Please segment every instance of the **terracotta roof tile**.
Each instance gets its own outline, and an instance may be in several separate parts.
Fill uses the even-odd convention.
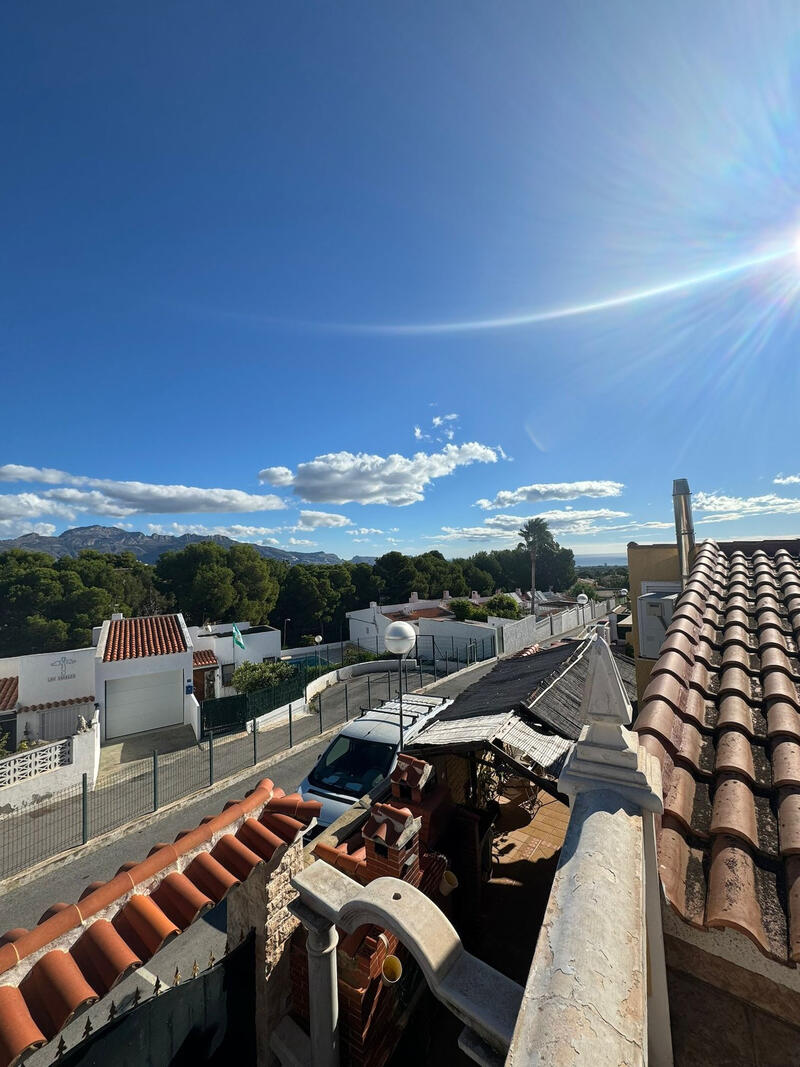
[[[204,667],[212,667],[218,665],[218,660],[213,650],[207,649],[199,649],[193,651],[193,667],[197,668]]]
[[[18,701],[18,677],[8,677],[6,678],[0,678],[0,711],[7,711],[15,709]]]
[[[0,1062],[9,1065],[16,1065],[26,1053],[45,1044],[47,1040],[31,1016],[22,993],[16,987],[2,986],[0,990]]]
[[[55,708],[81,705],[94,703],[95,699],[93,694],[83,696],[59,701],[36,704],[34,705],[20,706],[18,710],[21,712],[32,712]]]
[[[800,614],[800,541],[795,552],[727,552],[713,541],[699,546],[687,587],[682,593],[643,698],[636,724],[643,746],[661,762],[665,809],[659,839],[659,861],[666,897],[686,921],[700,928],[729,927],[746,935],[768,956],[785,963],[800,961],[800,668],[798,653]]]
[[[182,626],[177,615],[169,615],[119,619],[115,619],[110,621],[103,657],[103,662],[173,654],[188,651]]]
[[[229,892],[262,861],[282,856],[287,844],[310,827],[320,810],[320,804],[308,804],[297,797],[289,798],[268,779],[262,779],[244,801],[229,802],[221,815],[208,817],[196,829],[182,833],[174,844],[156,846],[144,861],[125,863],[111,882],[93,882],[83,891],[78,905],[59,902],[49,907],[34,930],[13,929],[0,938],[0,984],[0,1023],[0,1067],[10,1067],[31,1050],[55,1036],[81,1008],[105,995],[121,980]],[[269,825],[269,819],[277,821],[280,831]]]

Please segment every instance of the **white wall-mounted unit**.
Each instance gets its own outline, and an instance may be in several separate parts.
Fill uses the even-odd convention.
[[[637,604],[639,639],[639,652],[641,657],[649,659],[657,659],[666,631],[670,624],[676,603],[680,595],[680,592],[648,592],[638,597]]]

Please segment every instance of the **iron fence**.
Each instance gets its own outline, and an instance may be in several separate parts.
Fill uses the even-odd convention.
[[[224,732],[242,731],[246,724],[303,697],[307,680],[307,670],[303,665],[293,677],[268,688],[214,699],[204,700],[201,705],[201,731],[204,738],[210,735],[219,736]]]
[[[42,780],[42,794],[32,803],[0,817],[0,879],[6,878],[198,792],[262,762],[288,752],[303,741],[340,726],[366,708],[397,694],[397,672],[360,677],[322,692],[306,707],[301,687],[280,686],[271,691],[248,694],[250,715],[234,733],[225,726],[219,736],[212,727],[206,737],[188,748],[127,763],[99,777],[93,790],[84,775],[83,785],[46,795],[46,775]],[[418,667],[404,671],[404,691],[434,680],[433,674]],[[270,704],[288,709],[278,722],[266,722],[259,730],[257,719],[273,709]]]

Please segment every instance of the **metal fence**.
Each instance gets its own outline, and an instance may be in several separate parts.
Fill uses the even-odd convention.
[[[213,735],[218,736],[224,732],[240,731],[245,728],[245,724],[304,697],[307,673],[304,665],[293,677],[268,688],[214,699],[204,700],[201,704],[201,733],[204,738]]]
[[[303,695],[288,704],[286,717],[259,730],[255,721],[271,701],[255,693],[249,706],[256,714],[245,724],[247,729],[216,737],[212,729],[209,736],[188,749],[129,762],[100,777],[92,791],[85,774],[81,785],[42,796],[27,806],[0,817],[0,880],[96,838],[269,759],[288,753],[299,743],[340,726],[369,707],[397,695],[397,670],[360,677],[317,694],[306,711]],[[446,658],[446,669],[439,669],[436,659],[431,670],[419,665],[403,669],[404,692],[425,685],[465,665],[464,657]],[[288,689],[272,697],[283,702]],[[46,789],[46,777],[42,779],[42,794]]]

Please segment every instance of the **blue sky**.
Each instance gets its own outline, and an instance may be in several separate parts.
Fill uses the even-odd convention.
[[[582,555],[623,551],[626,542],[670,539],[672,478],[690,479],[698,534],[720,538],[800,534],[797,336],[800,210],[800,8],[794,3],[414,3],[85,3],[7,4],[0,15],[0,105],[4,135],[0,309],[4,427],[0,455],[0,537],[99,522],[164,533],[207,530],[285,547],[351,555],[439,548],[449,556],[515,544],[520,521],[543,513],[560,541]]]

